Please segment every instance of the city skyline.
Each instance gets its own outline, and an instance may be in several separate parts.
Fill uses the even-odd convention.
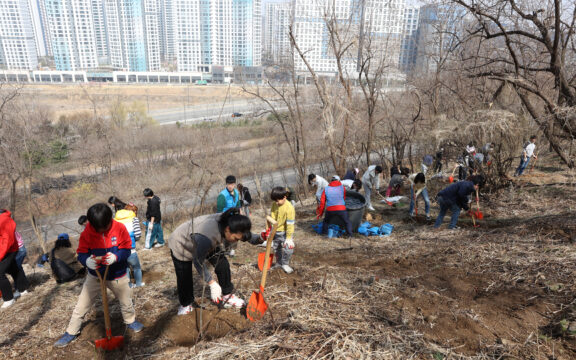
[[[292,26],[295,39],[314,71],[330,76],[340,70],[354,78],[367,51],[385,63],[390,73],[407,73],[427,61],[416,60],[424,54],[423,36],[432,36],[429,29],[421,29],[422,2],[411,0],[320,0],[313,2],[302,0],[279,1],[267,0],[0,0],[3,5],[0,11],[0,29],[20,29],[20,41],[15,48],[4,32],[0,32],[0,67],[6,69],[76,71],[94,70],[135,72],[206,72],[209,66],[258,68],[265,64],[294,64],[295,71],[302,73],[308,70],[301,56],[292,52],[287,29]],[[334,18],[353,44],[341,58],[339,70],[330,42],[330,35],[326,22],[326,14],[333,10]]]

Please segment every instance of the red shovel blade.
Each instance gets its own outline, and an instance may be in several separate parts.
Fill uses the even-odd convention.
[[[123,347],[124,343],[124,337],[122,336],[111,336],[111,331],[107,329],[107,337],[105,338],[95,340],[95,347],[98,349],[102,349],[108,351],[114,350]]]
[[[477,219],[482,220],[483,218],[483,213],[480,211],[476,211],[475,210],[474,215],[476,218]]]
[[[258,256],[258,267],[260,271],[263,271],[264,267],[265,259],[265,253],[259,253]],[[269,261],[267,269],[270,269],[272,263],[274,258],[274,254],[269,254]]]
[[[453,176],[449,176],[448,181],[449,179],[449,183],[453,183],[454,179],[454,177]]]
[[[263,295],[264,289],[260,286],[260,292],[254,291],[251,296],[246,309],[246,314],[248,319],[254,322],[260,320],[265,314],[268,308],[268,306],[264,299]]]

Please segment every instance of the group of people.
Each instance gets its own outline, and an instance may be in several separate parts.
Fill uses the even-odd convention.
[[[119,301],[123,319],[128,329],[138,333],[145,326],[136,319],[131,289],[144,286],[141,264],[136,249],[136,243],[142,236],[137,206],[127,203],[112,195],[106,203],[96,203],[77,221],[83,228],[75,252],[67,233],[59,234],[52,250],[46,256],[57,282],[70,281],[85,274],[84,284],[65,332],[54,345],[62,348],[78,337],[84,317],[90,309],[100,289],[97,273],[106,274],[105,283]],[[179,306],[178,315],[193,313],[195,306],[192,267],[196,268],[209,289],[211,300],[219,306],[241,308],[246,303],[235,294],[227,255],[234,256],[234,247],[240,241],[255,245],[264,244],[271,230],[253,233],[250,217],[251,196],[247,187],[236,183],[236,178],[231,175],[225,178],[225,188],[218,194],[216,213],[195,217],[179,225],[167,240],[175,272]],[[346,192],[364,190],[367,210],[374,211],[371,201],[372,192],[376,191],[380,196],[380,185],[383,169],[381,165],[370,165],[361,176],[358,168],[349,169],[342,179],[337,175],[332,176],[330,182],[315,173],[308,176],[309,185],[316,186],[317,218],[325,214],[323,232],[327,232],[328,225],[337,217],[343,222],[349,237],[353,232],[346,208]],[[3,300],[2,309],[11,306],[18,297],[27,294],[29,284],[21,264],[23,243],[9,211],[0,209],[0,288]],[[295,210],[293,204],[293,191],[286,187],[274,187],[270,193],[271,204],[270,214],[279,224],[272,241],[276,262],[273,266],[289,273],[294,271],[290,264],[294,249]],[[398,195],[406,178],[410,185],[410,199],[409,216],[415,216],[417,198],[422,197],[425,204],[425,217],[430,220],[430,198],[427,187],[426,171],[431,167],[434,171],[442,169],[443,148],[434,157],[422,159],[422,172],[410,174],[409,170],[397,164],[391,167],[390,181],[386,191],[386,197]],[[484,177],[475,174],[442,189],[436,197],[440,210],[433,227],[440,227],[447,212],[452,212],[448,229],[456,229],[461,210],[469,210],[470,196],[484,184]],[[148,187],[142,192],[147,201],[144,250],[164,246],[160,200]],[[515,175],[521,175],[531,157],[537,158],[534,152],[536,136],[532,136],[523,150],[521,161]],[[216,280],[212,276],[207,264],[213,265]],[[6,274],[11,275],[14,281],[14,292]]]

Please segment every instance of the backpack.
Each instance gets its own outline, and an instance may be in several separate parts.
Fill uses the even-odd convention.
[[[55,249],[53,249],[51,253],[51,258],[50,265],[53,273],[56,278],[56,281],[59,283],[67,282],[73,279],[77,275],[75,271],[63,261],[59,259],[55,258],[54,253]]]

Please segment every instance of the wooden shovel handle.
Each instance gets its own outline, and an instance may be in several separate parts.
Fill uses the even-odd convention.
[[[477,207],[477,211],[480,212],[479,199],[479,192],[480,191],[476,190],[476,197]]]
[[[107,293],[106,285],[105,283],[109,269],[109,265],[107,265],[105,271],[104,276],[100,275],[100,273],[97,268],[96,271],[97,275],[100,281],[100,285],[102,294],[102,299],[104,315],[106,335],[109,340],[111,337],[111,323],[109,313]]]
[[[272,242],[278,227],[278,222],[271,217],[272,216],[267,216],[266,219],[268,225],[272,227],[267,239],[267,243],[266,248],[264,266],[260,285],[260,289],[264,289],[266,281],[268,269],[270,262],[270,255],[272,244]]]

